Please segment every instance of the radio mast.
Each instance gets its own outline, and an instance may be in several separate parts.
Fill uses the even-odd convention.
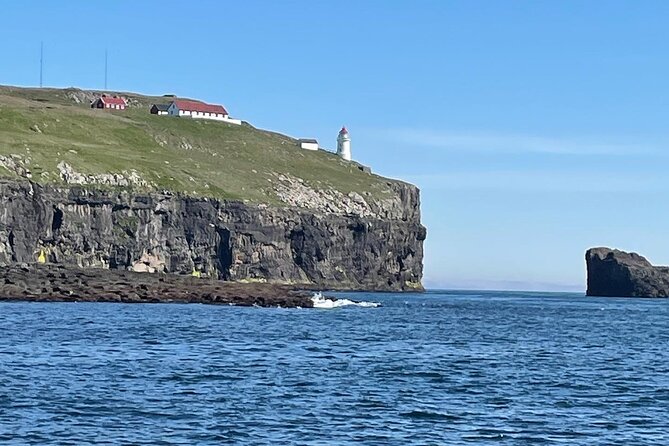
[[[40,70],[39,85],[41,89],[43,86],[43,41],[41,41],[40,48]]]
[[[106,48],[105,50],[105,64],[104,83],[104,89],[107,90],[108,78],[108,52]]]

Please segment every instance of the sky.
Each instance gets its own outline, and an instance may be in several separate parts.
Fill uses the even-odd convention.
[[[339,128],[345,124],[351,133],[353,157],[380,174],[412,182],[421,188],[423,222],[429,231],[425,246],[425,285],[430,288],[550,290],[585,290],[585,249],[596,245],[640,252],[656,264],[669,264],[668,220],[669,164],[669,1],[565,0],[498,1],[460,0],[219,1],[117,0],[24,1],[4,3],[0,31],[0,84],[35,86],[39,85],[39,47],[44,41],[44,82],[45,86],[103,88],[105,48],[109,55],[108,88],[150,94],[172,93],[226,105],[232,116],[295,137],[317,137],[322,146],[333,149]]]

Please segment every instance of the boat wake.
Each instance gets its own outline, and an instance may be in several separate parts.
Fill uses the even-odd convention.
[[[373,302],[364,302],[366,301],[357,302],[347,299],[330,299],[325,297],[320,293],[314,293],[312,299],[314,308],[328,309],[332,309],[337,308],[348,306],[369,307],[379,307],[381,303]]]

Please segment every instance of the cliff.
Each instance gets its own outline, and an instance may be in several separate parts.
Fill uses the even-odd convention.
[[[669,297],[669,267],[654,266],[643,257],[635,253],[629,253],[618,250],[600,247],[589,249],[586,253],[587,279],[587,296],[625,297]]]
[[[0,86],[0,265],[37,262],[41,253],[48,264],[126,270],[151,273],[199,274],[228,281],[271,282],[339,289],[390,290],[421,290],[423,246],[426,232],[420,221],[419,190],[412,185],[374,175],[355,162],[348,162],[327,151],[302,151],[295,138],[255,128],[246,122],[240,125],[197,119],[150,115],[149,106],[174,99],[115,92],[128,99],[128,110],[93,110],[88,104],[102,92],[67,89],[31,89]]]
[[[135,194],[129,191],[47,186],[25,181],[1,181],[0,198],[4,204],[0,214],[0,265],[35,262],[42,251],[48,263],[151,272],[190,274],[195,270],[206,276],[235,281],[262,281],[311,285],[334,289],[403,290],[420,288],[425,230],[419,221],[418,191],[413,186],[396,186],[399,200],[395,208],[378,210],[374,215],[365,216],[287,207],[282,208],[205,198],[197,198],[168,193]]]

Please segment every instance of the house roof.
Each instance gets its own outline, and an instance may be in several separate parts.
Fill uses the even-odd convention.
[[[107,104],[120,105],[127,105],[127,101],[124,98],[120,97],[114,97],[103,95],[99,98],[103,103]]]
[[[301,143],[313,143],[318,144],[318,141],[315,139],[299,139],[298,141]]]
[[[202,112],[209,113],[219,113],[224,115],[228,115],[227,111],[222,105],[217,105],[207,104],[203,102],[191,100],[176,100],[172,102],[181,110]]]
[[[153,104],[152,108],[155,107],[156,107],[157,110],[162,111],[167,111],[169,107],[169,104]]]

